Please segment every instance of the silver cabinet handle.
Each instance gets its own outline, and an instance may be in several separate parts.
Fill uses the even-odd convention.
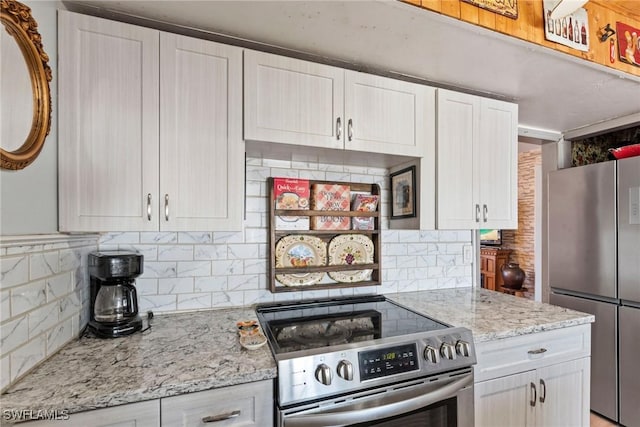
[[[348,122],[348,140],[351,141],[353,137],[353,124],[352,119],[349,119]]]
[[[532,394],[532,398],[530,401],[530,406],[535,407],[537,399],[537,393],[535,384],[532,381],[530,384]]]
[[[487,222],[488,216],[488,209],[486,204],[483,204],[483,218],[484,222]]]
[[[543,353],[547,352],[547,349],[545,348],[538,348],[540,349],[530,350],[529,349],[528,354],[533,355],[543,354]]]
[[[475,220],[476,222],[480,222],[479,216],[480,214],[480,208],[479,204],[476,204],[475,207],[476,211]]]
[[[336,121],[336,134],[337,140],[340,140],[342,133],[342,126],[341,119],[339,116]]]
[[[543,379],[540,379],[541,394],[540,399],[539,398],[540,403],[544,403],[546,399],[546,384]]]
[[[222,421],[234,418],[240,416],[241,412],[240,410],[235,410],[235,411],[228,413],[204,417],[202,418],[202,422],[205,423],[209,423]]]
[[[152,210],[151,205],[152,201],[152,197],[151,193],[148,193],[147,198],[147,217],[149,221],[151,220],[152,216]]]
[[[165,220],[168,221],[169,221],[169,198],[168,194],[165,194]]]

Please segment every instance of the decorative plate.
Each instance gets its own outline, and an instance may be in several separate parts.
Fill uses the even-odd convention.
[[[327,250],[326,243],[317,237],[308,235],[290,235],[282,238],[277,242],[275,249],[275,268],[281,268],[298,267],[321,266],[326,265],[326,254]],[[315,284],[321,281],[324,275],[322,272],[308,273],[284,274],[275,275],[277,280],[286,286],[306,286]]]
[[[334,237],[329,244],[329,265],[347,265],[368,264],[374,262],[374,245],[371,239],[365,235],[357,234],[345,234]],[[373,270],[369,269],[362,270],[329,272],[329,276],[335,281],[340,282],[350,283],[370,280],[371,276]]]

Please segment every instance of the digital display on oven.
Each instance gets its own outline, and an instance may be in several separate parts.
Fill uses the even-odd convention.
[[[361,352],[358,353],[360,376],[361,381],[383,377],[419,369],[417,355],[416,344],[411,344]]]

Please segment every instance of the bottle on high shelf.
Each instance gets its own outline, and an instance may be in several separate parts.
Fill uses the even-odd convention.
[[[562,19],[562,36],[563,38],[567,38],[567,24],[566,17]]]
[[[573,28],[572,19],[570,16],[569,20],[568,31],[568,37],[570,41],[573,41],[574,36],[573,32]]]
[[[585,24],[583,21],[581,28],[581,41],[583,45],[587,45],[587,36]]]
[[[576,43],[580,43],[580,28],[579,24],[577,20],[575,20],[574,23],[574,42]]]

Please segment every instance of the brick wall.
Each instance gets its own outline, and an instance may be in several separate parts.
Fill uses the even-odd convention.
[[[526,275],[524,285],[528,290],[526,294],[527,298],[534,299],[535,271],[535,166],[541,164],[541,149],[519,153],[518,164],[518,230],[503,230],[503,248],[513,250],[509,261],[519,263]]]

